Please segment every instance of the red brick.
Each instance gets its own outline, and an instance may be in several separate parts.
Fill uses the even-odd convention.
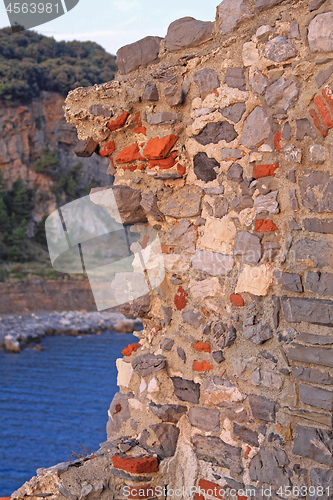
[[[322,126],[320,119],[316,111],[312,108],[309,111],[310,116],[314,119],[313,120],[314,124],[316,127],[320,132],[323,137],[326,137],[328,133],[327,129],[326,128]]]
[[[210,353],[211,351],[211,347],[209,343],[198,341],[193,346],[193,348],[197,351],[201,352],[205,352]]]
[[[333,96],[331,88],[327,85],[322,90],[322,94],[324,98],[328,105],[330,111],[333,117]]]
[[[239,294],[231,294],[230,296],[230,300],[234,306],[239,307],[243,307],[245,304],[243,297]]]
[[[262,178],[264,177],[271,176],[275,175],[275,170],[279,167],[279,163],[275,163],[277,164],[273,164],[255,165],[253,168],[253,177],[256,179]]]
[[[213,368],[210,362],[205,361],[201,361],[201,362],[195,360],[193,363],[193,370],[197,372],[209,371],[213,369]]]
[[[159,471],[159,463],[157,458],[149,456],[145,457],[122,457],[119,455],[114,455],[112,458],[113,467],[129,472],[136,473],[151,473]]]
[[[137,343],[134,343],[130,344],[121,351],[124,356],[130,356],[130,355],[141,347],[142,347],[141,344]]]
[[[144,156],[149,160],[156,160],[166,158],[169,152],[178,139],[178,136],[171,134],[167,136],[162,138],[153,138],[149,140],[143,152]]]
[[[135,134],[140,134],[140,133],[146,136],[146,127],[138,126],[140,127],[137,127],[133,130]]]
[[[194,499],[195,500],[205,500],[205,497],[196,493]]]
[[[237,493],[237,500],[248,500],[248,497],[239,495]]]
[[[317,108],[326,127],[329,129],[333,127],[333,121],[330,115],[323,99],[320,95],[318,95],[314,98],[314,102]]]
[[[126,122],[129,115],[129,113],[125,111],[122,111],[124,112],[115,119],[107,123],[107,127],[112,131],[114,131],[122,127]]]
[[[176,158],[179,152],[175,151],[170,154],[168,158],[157,160],[149,160],[149,164],[150,168],[157,166],[161,169],[167,169],[171,168],[175,165],[176,161]]]
[[[258,232],[273,232],[279,230],[277,226],[273,223],[273,221],[265,219],[257,219],[255,223],[255,231]]]
[[[179,287],[176,294],[174,298],[174,302],[177,309],[177,310],[181,310],[185,308],[187,302],[186,299],[187,294],[181,286],[179,286]]]
[[[274,138],[274,144],[277,151],[280,152],[281,150],[281,139],[282,135],[280,131],[278,132],[277,132]]]
[[[133,121],[136,125],[141,126],[142,126],[142,122],[140,116],[140,112],[137,112],[133,118]]]
[[[184,175],[186,171],[186,168],[183,166],[179,164],[177,166],[177,171],[180,175]]]
[[[133,499],[143,499],[152,498],[156,496],[156,491],[155,487],[149,484],[145,484],[147,485],[128,486],[129,491],[129,495],[127,496],[126,494],[126,498]]]
[[[116,148],[115,143],[114,141],[110,140],[105,145],[99,152],[100,156],[104,157],[109,156],[114,152]]]
[[[246,459],[248,458],[249,454],[251,451],[252,450],[250,446],[247,446],[246,450],[244,455]]]
[[[215,498],[222,499],[222,500],[225,498],[222,496],[223,490],[223,488],[219,485],[210,481],[204,479],[200,479],[198,485],[201,491],[200,490],[200,494],[203,490],[206,494]]]
[[[136,143],[135,143],[123,149],[119,154],[116,159],[116,162],[120,164],[129,162],[137,160],[144,160],[140,153],[138,144]]]

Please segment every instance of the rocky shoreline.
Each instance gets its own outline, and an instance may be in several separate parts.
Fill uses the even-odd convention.
[[[75,336],[111,330],[124,333],[130,333],[134,330],[142,328],[142,323],[140,319],[131,319],[127,318],[120,313],[102,312],[64,311],[66,312],[50,312],[32,313],[21,315],[11,315],[5,314],[0,316],[0,350],[19,353],[23,349],[29,346],[40,343],[41,339],[48,335],[71,335]]]

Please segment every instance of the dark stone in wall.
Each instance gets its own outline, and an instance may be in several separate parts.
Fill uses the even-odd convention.
[[[306,322],[326,326],[333,326],[333,301],[316,299],[302,298],[288,297],[284,296],[282,299],[282,308],[286,321],[296,323]]]
[[[329,273],[308,272],[304,280],[305,290],[310,291],[317,294],[327,296],[333,296],[333,274]]]
[[[329,385],[333,385],[333,377],[327,372],[322,372],[316,369],[298,366],[292,366],[292,373],[295,378],[309,382],[317,384]]]
[[[162,341],[161,345],[161,349],[165,351],[171,351],[172,348],[174,344],[174,340],[172,339],[166,338]]]
[[[237,137],[237,133],[234,128],[232,124],[226,121],[221,122],[212,122],[207,124],[199,134],[192,137],[202,145],[212,144],[217,144],[219,141],[224,140],[228,143],[233,141]]]
[[[198,408],[192,407],[189,412],[188,417],[191,424],[195,427],[208,431],[218,432],[220,428],[220,414],[219,410],[216,410],[204,408]]]
[[[173,22],[169,25],[166,37],[165,38],[166,49],[169,51],[174,51],[179,50],[185,47],[194,47],[208,40],[211,36],[214,27],[214,23],[197,20],[191,17],[184,17]]]
[[[319,240],[319,241],[307,239],[302,239],[295,242],[292,247],[289,254],[289,259],[293,262],[302,262],[305,264],[309,264],[309,258],[315,267],[333,266],[333,243],[326,241]]]
[[[299,183],[302,199],[303,206],[314,212],[333,212],[333,179],[328,171],[311,171],[307,170],[300,178]]]
[[[202,436],[197,434],[191,438],[195,449],[196,454],[199,460],[203,460],[205,461],[221,467],[225,467],[231,470],[236,474],[240,474],[243,470],[241,462],[241,448],[232,446],[226,443],[217,437],[209,436]]]
[[[292,360],[297,361],[314,364],[321,365],[329,367],[333,367],[333,349],[331,348],[316,347],[299,345],[300,344],[292,344],[290,348],[287,351],[287,357]]]
[[[196,176],[199,180],[203,180],[204,182],[208,182],[212,181],[216,179],[217,175],[213,168],[220,167],[219,163],[213,158],[209,158],[206,153],[201,152],[194,156],[193,160],[194,166],[194,172]]]
[[[296,435],[294,440],[294,444],[292,452],[297,455],[304,457],[325,465],[333,467],[333,431],[320,428],[309,427],[300,425],[297,425],[296,430]]]
[[[198,404],[200,396],[200,384],[194,382],[190,380],[183,379],[179,377],[172,377],[172,381],[174,386],[174,390],[176,397],[182,401],[190,402],[194,404]]]
[[[245,102],[238,102],[236,103],[228,106],[224,108],[219,110],[222,115],[226,118],[234,122],[234,123],[238,123],[241,119],[246,110],[246,106]]]
[[[237,436],[243,441],[253,446],[257,447],[259,446],[258,433],[244,426],[242,426],[235,422],[233,422],[233,433]]]
[[[326,410],[333,411],[333,392],[322,388],[306,384],[299,384],[299,393],[300,401],[305,404]]]
[[[109,410],[110,417],[107,424],[107,435],[110,436],[115,433],[119,432],[121,427],[122,423],[128,420],[131,416],[129,407],[128,400],[131,397],[130,394],[123,394],[118,392],[115,395],[111,403]]]
[[[258,10],[265,10],[277,5],[281,4],[284,0],[256,0],[255,3],[255,9]]]
[[[263,54],[266,58],[276,62],[282,62],[296,56],[297,52],[294,46],[289,42],[287,41],[286,36],[282,35],[274,38],[265,44],[263,51]]]
[[[160,405],[150,404],[150,409],[154,415],[155,415],[159,418],[164,422],[177,423],[182,416],[187,412],[187,407],[179,405]]]
[[[159,441],[160,445],[158,445],[153,448],[155,452],[163,459],[168,458],[173,456],[176,450],[177,443],[179,435],[180,429],[174,425],[169,423],[163,423],[159,424],[150,426],[156,435]]]
[[[303,332],[299,333],[298,332],[298,337],[301,341],[315,345],[332,345],[333,343],[333,336],[329,336],[317,334],[301,333]]]
[[[315,493],[309,496],[309,500],[332,500],[333,496],[332,494],[333,476],[333,470],[321,469],[312,469],[310,475],[311,485],[315,487]],[[323,495],[320,494],[321,492],[318,487],[321,487],[325,490]]]
[[[143,354],[137,357],[132,361],[132,365],[133,369],[139,376],[144,377],[157,372],[166,367],[166,358],[161,355],[156,355],[148,353],[149,354]]]
[[[326,234],[333,234],[333,219],[325,219],[309,218],[303,220],[304,228],[305,230],[310,231]]]
[[[259,237],[249,232],[245,231],[240,231],[237,236],[234,251],[234,256],[241,255],[244,262],[254,264],[258,264],[261,258],[261,246]]]
[[[159,100],[159,96],[158,91],[156,84],[151,83],[147,83],[145,87],[145,89],[142,96],[142,100],[151,101],[157,101]]]
[[[152,36],[148,36],[134,43],[121,47],[117,52],[117,57],[116,62],[120,74],[126,74],[139,68],[140,66],[145,67],[153,63],[158,62],[158,56],[160,48],[160,45],[162,38]]]
[[[298,292],[302,292],[303,288],[300,275],[299,274],[291,273],[281,273],[281,274],[276,280],[278,285],[282,285],[281,286],[283,290]]]
[[[276,407],[275,402],[263,396],[256,395],[251,393],[248,397],[253,417],[257,419],[268,421],[275,421],[275,415]]]
[[[286,452],[281,449],[277,450],[274,446],[273,450],[261,449],[258,454],[252,460],[249,468],[249,472],[251,480],[258,481],[268,484],[273,484],[279,486],[286,486],[290,485],[290,481],[288,471],[285,469],[289,462]]]
[[[217,73],[213,69],[209,68],[204,68],[194,73],[193,78],[194,82],[197,84],[201,98],[205,97],[214,90],[220,86],[220,82]]]
[[[244,74],[244,69],[240,67],[236,68],[227,68],[225,76],[225,82],[229,87],[234,88],[245,91],[246,89],[246,82]]]

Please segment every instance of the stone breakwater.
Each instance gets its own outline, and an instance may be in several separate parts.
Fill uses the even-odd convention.
[[[101,332],[107,330],[114,330],[124,333],[129,333],[136,329],[140,329],[142,326],[141,320],[130,319],[126,318],[120,313],[114,313],[104,312],[100,313],[94,312],[87,312],[74,311],[70,312],[34,313],[22,315],[4,315],[0,316],[0,348],[8,352],[20,352],[21,349],[31,345],[39,343],[44,336],[49,335],[71,335],[76,336]]]
[[[150,225],[159,233],[166,271],[164,283],[128,308],[143,318],[144,329],[117,362],[119,390],[109,408],[107,449],[74,467],[57,467],[41,472],[11,496],[17,500],[45,492],[52,500],[73,499],[173,498],[171,491],[186,488],[181,498],[227,498],[235,489],[242,500],[254,496],[246,491],[251,488],[257,498],[287,498],[291,489],[294,498],[300,495],[313,499],[332,498],[333,466],[332,392],[333,262],[332,174],[333,112],[333,13],[331,1],[226,0],[218,6],[215,24],[185,17],[170,24],[166,38],[148,37],[118,51],[119,74],[114,82],[70,92],[65,105],[66,120],[76,126],[82,143],[79,154],[108,156],[110,163],[109,172],[116,174],[113,189],[123,221],[137,223],[143,249],[148,245]],[[111,110],[112,118],[104,118],[104,108]],[[155,269],[156,261],[148,262],[151,273]]]

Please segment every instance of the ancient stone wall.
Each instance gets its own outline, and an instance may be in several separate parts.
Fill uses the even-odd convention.
[[[84,149],[110,158],[110,173],[115,172],[115,190],[127,192],[129,202],[121,208],[129,216],[143,211],[142,223],[158,230],[167,274],[162,285],[134,307],[144,318],[145,331],[138,333],[139,342],[126,348],[117,363],[119,391],[109,408],[108,441],[94,457],[75,469],[75,478],[58,467],[55,498],[193,498],[201,500],[208,498],[241,498],[288,498],[291,487],[292,498],[333,499],[332,369],[333,365],[333,240],[333,181],[331,175],[333,152],[333,10],[331,1],[226,0],[218,6],[216,24],[185,18],[171,24],[165,39],[150,37],[118,50],[119,73],[116,81],[69,93],[65,109],[67,121],[76,125]],[[108,106],[113,110],[111,119],[90,114],[91,106]],[[100,460],[102,473],[87,476],[86,469]],[[30,491],[37,491],[43,481],[43,474],[30,485]],[[134,189],[141,196],[129,197]],[[162,496],[158,487],[167,487]],[[176,488],[185,488],[177,497]]]

